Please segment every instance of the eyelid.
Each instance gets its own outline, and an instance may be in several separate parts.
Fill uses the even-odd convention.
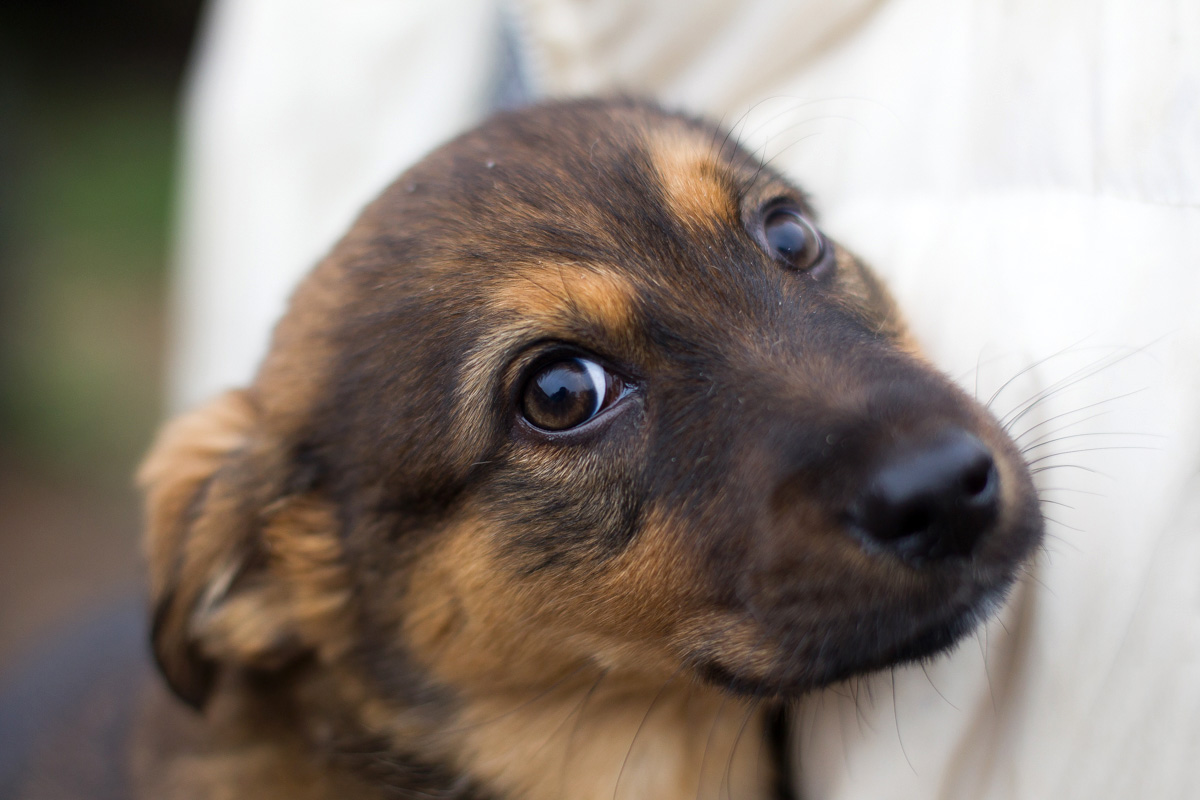
[[[812,218],[803,202],[797,198],[785,195],[781,195],[772,198],[762,203],[759,207],[759,219],[763,220],[775,211],[783,209],[790,209],[795,211],[799,215],[811,220]]]
[[[638,371],[620,360],[608,357],[576,343],[553,338],[546,338],[531,342],[525,346],[504,371],[509,384],[515,392],[539,370],[556,361],[576,358],[594,362],[603,370],[615,376],[628,386],[640,383],[642,377]]]

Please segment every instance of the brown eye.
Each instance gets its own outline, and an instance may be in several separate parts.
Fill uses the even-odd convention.
[[[789,207],[782,207],[769,212],[764,221],[764,233],[766,242],[771,254],[785,261],[794,268],[806,271],[821,262],[825,252],[824,239],[817,229],[796,209]]]
[[[562,431],[584,424],[619,397],[623,388],[622,382],[594,361],[580,357],[572,357],[549,363],[536,372],[527,383],[522,394],[522,412],[526,419],[536,427],[548,431]]]

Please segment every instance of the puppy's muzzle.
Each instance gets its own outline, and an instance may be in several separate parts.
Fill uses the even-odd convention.
[[[1041,536],[1041,521],[1032,484],[1016,450],[997,423],[954,385],[917,362],[881,359],[868,363],[846,359],[857,371],[828,371],[833,378],[823,392],[796,393],[785,403],[782,390],[753,410],[756,427],[739,484],[745,508],[758,509],[733,553],[738,562],[737,594],[764,642],[760,656],[768,668],[737,651],[716,655],[725,685],[794,694],[856,674],[927,657],[948,649],[1000,603]]]

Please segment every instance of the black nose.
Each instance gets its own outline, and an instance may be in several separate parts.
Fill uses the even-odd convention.
[[[990,451],[978,438],[962,429],[953,428],[917,442],[910,442],[896,447],[868,475],[865,487],[850,509],[849,516],[853,526],[870,540],[913,562],[970,554],[980,538],[996,521],[999,507],[999,477]]]

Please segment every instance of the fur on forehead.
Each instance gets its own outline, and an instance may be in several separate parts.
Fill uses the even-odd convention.
[[[635,100],[558,103],[499,116],[430,154],[389,187],[297,290],[257,379],[267,424],[295,433],[320,406],[342,407],[371,362],[395,389],[450,378],[446,364],[460,364],[494,332],[478,323],[481,313],[503,314],[503,299],[535,299],[546,316],[579,310],[551,306],[564,269],[573,276],[566,292],[574,303],[582,289],[591,297],[583,314],[602,317],[607,324],[628,313],[636,293],[615,270],[636,264],[646,281],[654,282],[653,268],[681,264],[680,251],[694,246],[697,229],[736,235],[740,186],[754,175],[750,157],[727,143],[709,125]],[[455,437],[459,460],[470,458],[482,442],[469,434]],[[539,287],[530,272],[547,276]],[[445,384],[445,395],[463,395]],[[423,346],[412,346],[418,333]]]

